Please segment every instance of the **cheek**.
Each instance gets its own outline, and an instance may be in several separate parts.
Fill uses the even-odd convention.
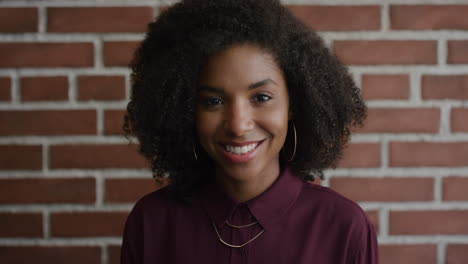
[[[288,125],[288,113],[285,111],[278,109],[273,112],[271,112],[266,115],[265,116],[263,120],[264,127],[276,138],[277,143],[281,145],[282,146],[286,137]]]
[[[196,122],[196,129],[199,141],[203,144],[208,141],[208,139],[214,135],[215,134],[217,125],[216,124],[216,119],[205,113],[205,114],[201,113],[201,114],[197,113]]]

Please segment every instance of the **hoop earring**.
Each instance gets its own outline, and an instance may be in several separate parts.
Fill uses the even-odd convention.
[[[294,159],[296,151],[297,143],[297,135],[295,126],[293,121],[291,121],[293,125],[294,137],[294,144],[293,153],[291,157],[288,161],[289,162],[290,162]]]
[[[193,142],[192,144],[192,148],[195,160],[199,160],[198,159],[195,149]]]

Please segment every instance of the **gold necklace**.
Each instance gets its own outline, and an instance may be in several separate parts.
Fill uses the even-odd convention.
[[[259,237],[265,230],[263,227],[262,229],[258,234],[248,241],[240,245],[236,245],[230,244],[226,242],[222,239],[214,222],[212,222],[212,224],[217,235],[220,241],[221,242],[225,245],[234,248],[239,248],[243,247],[248,244],[250,243]]]
[[[241,225],[241,226],[230,224],[226,219],[225,223],[229,226],[235,228],[239,228],[237,229],[248,227],[254,225],[258,223],[258,221],[245,225]]]

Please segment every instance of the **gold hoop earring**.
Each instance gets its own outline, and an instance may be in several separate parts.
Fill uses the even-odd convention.
[[[290,162],[294,159],[296,151],[297,143],[297,135],[295,126],[293,121],[292,121],[294,136],[294,144],[293,153],[291,157],[288,161],[289,162]]]
[[[192,148],[195,160],[199,160],[198,159],[195,149],[193,142],[192,144]]]

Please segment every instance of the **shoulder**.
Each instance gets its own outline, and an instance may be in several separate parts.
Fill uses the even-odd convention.
[[[156,205],[163,206],[174,201],[170,198],[170,194],[168,189],[169,188],[165,187],[162,188],[147,194],[142,197],[136,202],[135,207],[135,208],[142,209]]]
[[[335,191],[327,187],[308,182],[304,182],[299,199],[300,203],[307,204],[312,207],[310,209],[315,211],[324,216],[331,218],[334,222],[338,221],[342,223],[352,225],[356,228],[364,228],[370,223],[367,215],[363,209],[355,202]]]
[[[138,200],[133,207],[130,213],[129,218],[145,218],[153,216],[161,216],[176,208],[181,206],[179,202],[174,199],[173,198],[168,188],[164,187],[145,195]],[[162,217],[158,217],[159,219]]]
[[[305,182],[301,193],[301,203],[308,203],[313,205],[308,209],[315,212],[314,216],[319,216],[326,224],[328,232],[337,232],[340,239],[340,243],[345,243],[347,248],[347,263],[359,263],[368,264],[377,263],[378,257],[377,237],[373,226],[364,210],[355,202],[338,193],[330,188],[311,183]]]

